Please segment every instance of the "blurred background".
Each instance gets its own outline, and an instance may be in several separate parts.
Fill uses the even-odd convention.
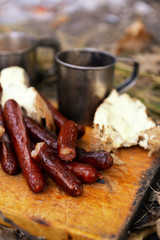
[[[106,50],[118,56],[127,56],[135,58],[139,62],[143,80],[139,81],[141,91],[141,85],[144,81],[146,89],[143,88],[143,92],[138,92],[139,96],[147,105],[149,109],[155,114],[160,113],[159,105],[157,107],[157,99],[159,102],[159,84],[160,62],[160,49],[159,45],[160,39],[159,17],[160,13],[160,0],[143,0],[141,1],[135,0],[53,0],[0,0],[0,32],[17,31],[23,31],[31,33],[39,38],[49,37],[58,39],[61,45],[61,49],[65,49],[77,47],[94,47],[99,49]],[[41,68],[48,69],[53,63],[53,55],[49,49],[38,49],[39,64]],[[121,81],[128,73],[129,69],[121,64],[117,66],[118,70],[118,76],[115,81]],[[151,78],[153,85],[148,84],[148,74],[155,74]],[[44,88],[43,83],[38,89]],[[51,93],[47,92],[52,98],[52,90]]]
[[[145,103],[150,111],[159,122],[160,110],[159,104],[160,90],[159,88],[160,84],[159,76],[160,70],[160,29],[159,25],[160,7],[160,0],[154,0],[91,0],[15,0],[11,1],[7,0],[0,0],[0,32],[7,32],[12,30],[29,32],[39,38],[49,37],[58,39],[61,45],[61,49],[66,49],[78,47],[92,47],[108,51],[118,56],[125,56],[135,58],[140,64],[140,76],[137,82],[136,87],[131,89],[130,93],[142,99]],[[38,49],[39,66],[43,69],[48,69],[53,63],[53,55],[49,49]],[[37,87],[40,91],[45,88],[47,96],[51,97],[55,96],[55,87],[51,79],[47,79],[46,82],[40,83]],[[129,75],[130,68],[119,63],[116,70],[115,82],[120,81]]]
[[[58,36],[63,48],[73,47],[90,46],[101,48],[106,50],[115,51],[129,50],[135,52],[143,51],[147,49],[147,44],[151,43],[151,40],[160,41],[159,15],[160,7],[160,0],[151,0],[153,1],[145,0],[141,1],[133,0],[86,0],[84,1],[78,0],[15,0],[11,1],[7,0],[0,0],[0,31],[20,30],[30,32],[40,37],[48,35],[52,36],[56,35]],[[126,35],[129,27],[137,21],[139,25],[135,26],[135,29],[130,30],[130,34],[133,38],[140,36],[143,43],[139,41],[138,47],[128,42],[125,50],[123,45],[121,49],[117,49],[118,41]],[[129,40],[133,42],[133,39],[127,39]]]
[[[159,20],[160,12],[160,0],[84,0],[11,0],[0,0],[0,32],[19,31],[28,32],[39,38],[47,37],[58,40],[63,50],[66,49],[80,47],[92,47],[103,50],[106,50],[118,56],[122,56],[131,57],[137,60],[140,64],[140,73],[136,85],[128,91],[132,96],[140,98],[146,105],[151,116],[159,123],[160,121],[160,38],[160,24]],[[157,234],[152,235],[149,239],[154,239],[160,232],[157,222],[159,218],[159,209],[158,196],[153,193],[154,197],[149,200],[144,207],[141,219],[135,227],[134,231],[137,230],[144,233],[143,235],[136,235],[135,239],[140,240],[157,231]],[[40,81],[37,85],[38,90],[42,92],[50,98],[56,98],[56,84],[53,78],[49,78],[44,81]],[[38,50],[38,57],[39,67],[46,70],[52,66],[54,61],[51,50],[42,48]],[[116,67],[115,80],[115,84],[117,84],[129,75],[131,67],[119,62]]]

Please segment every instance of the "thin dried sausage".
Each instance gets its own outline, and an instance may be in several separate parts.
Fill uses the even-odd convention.
[[[9,138],[9,136],[6,130],[6,128],[5,131],[5,132],[1,139],[1,144],[0,142],[1,150],[1,165],[4,172],[8,174],[13,175],[17,173],[18,173],[19,169],[19,165],[17,161],[15,153]],[[0,104],[0,126],[5,127],[4,125],[3,112],[2,106]]]
[[[77,138],[78,130],[77,125],[74,121],[68,120],[62,127],[59,134],[57,142],[57,149],[59,157],[62,160],[69,161],[73,160],[76,156],[76,148]]]
[[[96,182],[98,179],[102,179],[103,178],[93,165],[89,164],[79,163],[80,162],[75,162],[71,161],[73,162],[64,162],[65,166],[72,172],[77,176],[82,183],[88,183],[88,184]]]
[[[102,151],[92,151],[88,152],[83,149],[79,148],[77,148],[76,154],[77,152],[76,158],[75,160],[79,162],[91,164],[96,167],[97,170],[105,170],[111,168],[111,167],[113,164],[113,159],[111,155],[111,154],[106,151],[100,150]]]
[[[32,151],[32,156],[35,160],[53,179],[57,184],[59,186],[67,193],[70,195],[75,196],[77,196],[81,194],[83,190],[83,186],[82,184],[74,174],[68,170],[60,160],[56,154],[52,152],[52,149],[45,143],[37,143],[34,151]]]
[[[30,136],[32,140],[36,142],[40,142],[44,141],[45,142],[50,146],[51,146],[54,151],[57,151],[57,137],[52,134],[47,129],[36,122],[31,118],[27,116],[24,116],[24,120]]]
[[[32,191],[37,193],[43,190],[44,186],[44,178],[42,173],[40,169],[31,157],[30,147],[30,143],[26,129],[23,119],[21,108],[19,106],[17,102],[12,99],[10,99],[5,103],[4,110],[4,119],[13,145],[19,163],[23,174],[29,186]]]
[[[76,147],[76,156],[75,160],[79,162],[92,164],[93,165],[95,166],[97,170],[102,170],[109,169],[113,164],[113,159],[109,152],[103,151],[86,151],[83,149]],[[25,117],[25,122],[30,134],[38,141],[43,141],[47,143],[53,150],[53,151],[57,152],[57,140],[56,136],[55,136],[48,131],[46,133],[46,129],[42,126],[41,126],[29,117]],[[39,128],[39,132],[38,130]]]

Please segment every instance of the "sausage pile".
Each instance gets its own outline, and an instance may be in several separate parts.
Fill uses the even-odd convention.
[[[56,183],[56,184],[68,194],[72,196],[79,196],[83,191],[83,184],[88,183],[93,183],[102,177],[98,171],[108,169],[112,166],[113,160],[110,154],[106,151],[88,152],[83,149],[76,147],[77,139],[83,136],[85,132],[85,127],[77,124],[73,121],[67,119],[45,99],[45,101],[50,109],[54,118],[57,131],[57,136],[53,135],[48,129],[36,122],[28,116],[24,116],[20,107],[17,102],[11,99],[4,104],[4,110],[0,105],[0,126],[5,127],[5,133],[2,137],[0,142],[1,144],[1,165],[5,173],[10,174],[17,174],[21,168],[22,172],[30,189],[36,193],[43,191],[45,184],[45,179],[43,173],[43,171],[47,173]]]

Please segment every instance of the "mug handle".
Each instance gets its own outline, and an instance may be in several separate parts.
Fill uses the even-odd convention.
[[[118,61],[127,62],[133,63],[133,70],[130,77],[125,80],[121,84],[116,87],[116,90],[120,93],[121,93],[128,90],[129,89],[136,83],[136,81],[139,71],[139,64],[138,62],[134,60],[129,58],[119,57],[117,59]]]
[[[50,48],[55,52],[53,53],[57,53],[61,49],[60,44],[58,40],[59,39],[53,38],[54,39],[50,38],[41,38],[43,39],[39,39],[39,42],[38,47],[45,47]],[[56,74],[56,70],[55,67],[53,67],[48,70],[40,71],[38,72],[38,76],[42,79],[51,77]]]

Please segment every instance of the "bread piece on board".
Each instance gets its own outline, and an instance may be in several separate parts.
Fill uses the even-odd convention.
[[[149,151],[148,155],[151,156],[154,152],[158,152],[160,149],[160,126],[157,126],[153,128],[146,131],[145,133],[147,136],[147,148]]]
[[[94,116],[93,125],[93,129],[92,140],[91,145],[93,150],[105,150],[109,152],[116,152],[117,149],[121,147],[128,147],[136,145],[139,145],[144,148],[150,150],[149,153],[150,154],[156,150],[160,149],[160,145],[158,146],[154,136],[155,136],[160,128],[156,126],[155,122],[150,118],[148,117],[147,112],[146,106],[139,100],[131,97],[126,93],[120,95],[116,90],[112,90],[111,94],[109,95],[97,109]],[[159,141],[160,139],[160,132],[159,134]],[[152,132],[154,128],[154,133]]]
[[[24,69],[16,66],[12,66],[14,67],[9,67],[4,69],[1,71],[0,82],[3,90],[2,93],[1,103],[3,107],[5,103],[8,99],[14,99],[26,113],[28,116],[32,118],[39,123],[41,123],[45,121],[46,125],[50,130],[54,130],[55,128],[54,121],[52,115],[45,102],[40,95],[37,90],[33,87],[29,87],[28,84],[28,77]]]

